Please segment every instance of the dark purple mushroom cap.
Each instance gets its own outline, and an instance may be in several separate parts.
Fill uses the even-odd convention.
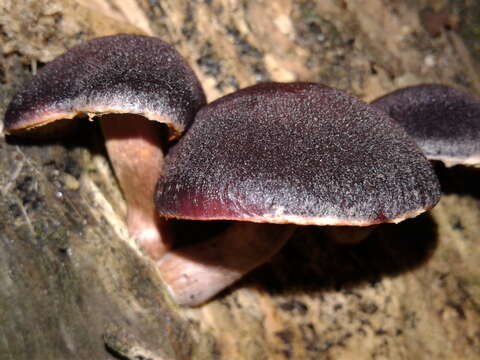
[[[93,39],[71,49],[45,66],[33,79],[31,83],[15,96],[7,109],[5,117],[5,130],[12,134],[47,124],[59,119],[70,119],[80,114],[99,115],[106,113],[129,113],[143,115],[149,119],[166,123],[172,131],[171,138],[185,130],[195,113],[205,102],[204,93],[195,75],[178,52],[171,46],[157,38],[134,35],[116,35]]]
[[[332,225],[354,225],[363,226],[384,222],[398,222],[433,207],[440,198],[439,184],[430,164],[404,130],[384,113],[356,98],[336,89],[312,83],[267,83],[250,87],[226,96],[202,108],[186,134],[170,151],[166,158],[164,173],[157,186],[156,200],[159,213],[166,217],[210,220],[221,219],[262,222]]]
[[[372,102],[373,106],[385,112],[398,122],[417,143],[428,159],[444,161],[447,165],[468,164],[480,164],[480,99],[460,90],[450,86],[429,84],[414,86],[401,89],[388,94]]]

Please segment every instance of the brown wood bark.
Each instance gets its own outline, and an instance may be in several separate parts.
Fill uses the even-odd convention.
[[[35,143],[2,138],[0,145],[0,359],[295,359],[480,359],[480,171],[476,169],[440,169],[446,192],[438,206],[428,214],[399,225],[384,226],[364,243],[356,246],[338,246],[326,240],[320,228],[301,228],[277,257],[208,304],[195,309],[179,309],[167,297],[152,265],[129,243],[124,224],[125,206],[101,144],[101,136],[82,133],[75,142]],[[154,34],[175,45],[199,75],[210,100],[259,81],[314,80],[344,89],[368,100],[402,86],[427,82],[453,84],[479,94],[480,5],[474,0],[449,1],[445,0],[400,1],[386,0],[250,1],[210,0],[199,1],[169,0],[4,0],[0,2],[0,115],[17,89],[42,65],[80,41],[97,36],[122,32]],[[441,24],[439,34],[427,31],[420,15],[429,8],[448,16]]]

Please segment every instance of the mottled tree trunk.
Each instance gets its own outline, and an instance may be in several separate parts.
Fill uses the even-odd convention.
[[[208,304],[191,310],[176,307],[165,293],[153,267],[129,241],[124,225],[125,205],[106,158],[97,126],[88,126],[73,140],[56,143],[35,143],[1,138],[0,148],[0,359],[369,359],[480,359],[480,169],[440,169],[446,192],[438,206],[428,214],[402,224],[383,226],[361,245],[339,246],[328,241],[319,227],[300,228],[283,251],[265,265]],[[476,0],[426,0],[418,1],[366,0],[190,1],[176,0],[3,0],[0,4],[0,112],[2,116],[9,99],[39,67],[78,42],[96,36],[122,32],[156,35],[175,45],[198,74],[210,100],[259,81],[319,81],[348,91],[368,100],[402,86],[427,82],[440,82],[459,86],[479,94],[480,6]],[[441,17],[420,17],[428,11]]]

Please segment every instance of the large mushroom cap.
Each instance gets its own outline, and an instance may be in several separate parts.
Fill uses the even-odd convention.
[[[134,35],[115,35],[91,40],[75,47],[46,65],[25,89],[16,95],[8,107],[5,117],[5,128],[8,133],[15,133],[27,129],[37,127],[61,119],[71,118],[83,113],[94,115],[108,113],[131,113],[145,116],[151,120],[156,120],[167,123],[175,135],[183,131],[199,107],[204,104],[205,99],[202,88],[194,74],[178,52],[171,46],[157,38]]]
[[[195,219],[224,219],[266,222],[329,225],[355,225],[364,226],[382,222],[398,222],[433,207],[440,198],[439,184],[430,164],[407,134],[387,115],[356,98],[330,87],[308,83],[267,83],[250,87],[224,97],[202,108],[186,135],[172,148],[166,159],[165,173],[157,187],[157,208],[162,216]]]
[[[417,143],[428,159],[444,161],[447,165],[466,164],[480,164],[480,99],[453,87],[442,85],[428,84],[404,88],[388,94],[374,101],[372,105],[388,114],[400,124]]]

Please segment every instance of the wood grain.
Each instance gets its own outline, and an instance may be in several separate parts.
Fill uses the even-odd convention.
[[[274,259],[208,304],[194,309],[177,308],[167,297],[152,265],[141,257],[128,238],[124,225],[125,205],[106,158],[98,127],[88,126],[73,140],[45,144],[1,138],[0,153],[0,342],[0,359],[247,359],[478,359],[480,355],[480,198],[478,169],[440,169],[447,192],[433,212],[402,224],[381,227],[370,239],[357,246],[340,246],[326,240],[321,228],[303,227]],[[116,33],[144,33],[158,36],[175,45],[195,70],[204,85],[209,100],[263,80],[285,81],[304,80],[323,82],[369,100],[402,86],[427,82],[446,83],[478,92],[479,60],[477,56],[480,6],[473,0],[452,1],[440,0],[405,1],[381,0],[264,1],[106,0],[4,0],[0,5],[0,111],[2,115],[9,100],[34,71],[75,44],[93,37]],[[423,27],[418,14],[428,6],[435,11],[446,9],[460,20],[457,30],[445,30],[433,39]]]

